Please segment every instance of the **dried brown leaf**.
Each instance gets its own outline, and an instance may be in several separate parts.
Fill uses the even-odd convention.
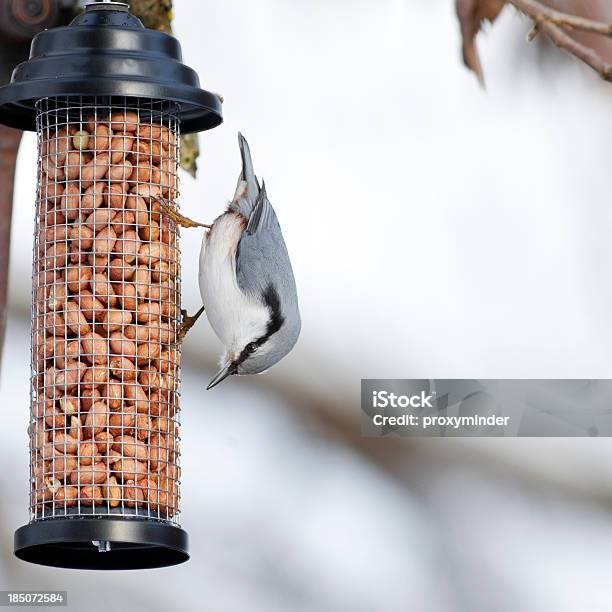
[[[506,3],[506,0],[456,0],[456,12],[460,25],[463,43],[462,44],[463,60],[466,66],[476,74],[480,83],[484,85],[484,79],[481,65],[475,41],[476,36],[480,30],[483,21],[488,21],[492,23],[497,17]]]

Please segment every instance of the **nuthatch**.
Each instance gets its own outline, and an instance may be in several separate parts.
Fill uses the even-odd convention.
[[[200,259],[199,281],[203,308],[192,317],[186,316],[179,336],[180,341],[204,309],[214,331],[226,348],[221,360],[221,367],[206,389],[210,389],[231,375],[246,375],[264,372],[288,354],[297,342],[301,327],[296,286],[289,257],[275,212],[267,197],[265,184],[260,185],[255,173],[247,140],[239,133],[242,168],[235,194],[226,211],[209,226],[197,223],[179,214],[165,203],[159,202],[168,215],[184,227],[202,226],[210,228],[203,238]]]

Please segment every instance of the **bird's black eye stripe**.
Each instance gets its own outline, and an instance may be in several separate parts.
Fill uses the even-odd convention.
[[[267,326],[266,333],[261,337],[254,341],[247,344],[243,349],[235,363],[236,367],[243,362],[275,333],[280,330],[285,320],[281,313],[280,304],[280,300],[277,292],[272,286],[268,286],[263,295],[265,303],[269,310],[270,314],[270,319]]]

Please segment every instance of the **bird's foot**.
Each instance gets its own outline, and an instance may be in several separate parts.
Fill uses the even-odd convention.
[[[194,315],[190,316],[188,315],[186,310],[181,310],[182,320],[181,326],[179,328],[175,345],[181,345],[185,337],[188,332],[193,326],[204,311],[204,306],[202,306]]]
[[[185,228],[200,227],[211,229],[212,225],[203,224],[192,220],[178,213],[164,198],[154,197],[154,199],[158,202],[164,213],[178,225]]]

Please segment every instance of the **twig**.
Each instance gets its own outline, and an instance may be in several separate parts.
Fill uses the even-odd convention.
[[[565,27],[576,28],[593,33],[608,35],[612,35],[612,25],[592,21],[564,14],[549,8],[533,0],[509,0],[510,3],[533,20],[540,31],[548,36],[556,46],[565,50],[582,61],[594,70],[606,81],[612,81],[612,65],[605,60],[593,49],[579,42],[562,29],[561,22]]]
[[[612,37],[612,24],[592,20],[561,12],[547,6],[536,0],[509,0],[513,5],[539,23],[547,22],[562,28],[573,30],[574,29],[606,36]]]
[[[531,42],[535,39],[539,32],[539,27],[536,23],[528,33],[527,36],[527,42]]]

